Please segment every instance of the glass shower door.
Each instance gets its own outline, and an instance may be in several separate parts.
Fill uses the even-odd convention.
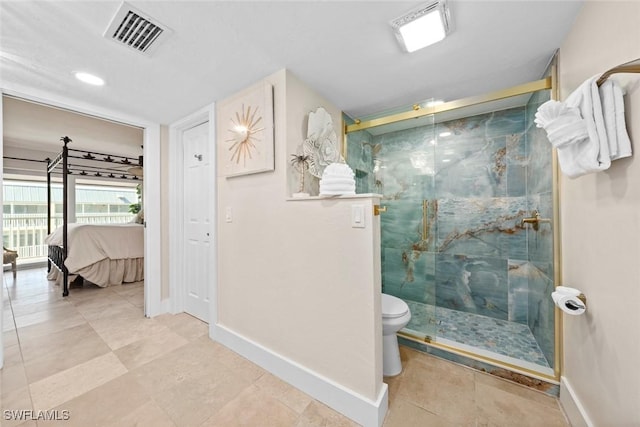
[[[387,207],[387,211],[381,215],[381,251],[383,292],[401,298],[408,304],[412,314],[411,320],[403,332],[419,339],[433,339],[437,334],[435,273],[436,209],[434,186],[435,180],[436,137],[433,115],[348,134],[348,163],[355,171],[357,192],[362,193],[368,192],[382,194],[381,204]]]
[[[387,210],[381,217],[382,292],[404,299],[412,313],[412,319],[401,334],[421,341],[427,340],[448,350],[455,349],[489,360],[552,376],[554,365],[554,308],[550,296],[553,286],[553,224],[543,223],[536,231],[521,221],[536,210],[545,218],[553,217],[551,149],[545,134],[532,123],[537,106],[549,98],[549,90],[544,90],[503,103],[499,101],[429,116],[381,125],[348,134],[348,163],[355,170],[358,193],[379,193]]]
[[[551,147],[542,131],[535,126],[533,119],[538,105],[548,99],[549,91],[541,91],[529,96],[523,105],[480,112],[449,119],[435,119],[435,177],[434,181],[435,241],[433,245],[436,306],[436,341],[442,344],[483,354],[490,358],[552,375],[554,330],[553,305],[549,297],[552,290],[553,235],[551,224],[545,223],[536,230],[521,222],[536,210],[548,218],[552,217]]]

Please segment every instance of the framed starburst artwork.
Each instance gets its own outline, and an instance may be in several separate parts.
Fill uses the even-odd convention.
[[[217,134],[218,156],[221,167],[221,175],[228,177],[257,173],[274,170],[274,127],[273,104],[273,89],[272,85],[262,82],[247,89],[217,104]]]

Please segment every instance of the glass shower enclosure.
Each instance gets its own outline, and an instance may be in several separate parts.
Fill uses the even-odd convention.
[[[431,103],[416,105],[407,113],[390,112],[362,119],[354,125],[347,126],[346,161],[356,173],[357,193],[379,193],[387,210],[381,216],[382,292],[404,299],[410,307],[412,319],[400,336],[471,355],[476,358],[550,379],[556,379],[555,308],[550,296],[554,286],[553,199],[552,150],[544,132],[532,123],[537,107],[550,98],[550,90],[544,89],[479,104],[418,116],[420,110],[429,110]]]

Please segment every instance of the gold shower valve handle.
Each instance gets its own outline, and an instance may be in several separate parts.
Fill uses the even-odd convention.
[[[380,213],[388,211],[386,206],[382,207],[379,205],[374,205],[374,215],[376,216],[380,215]]]
[[[539,224],[542,223],[550,223],[552,219],[545,218],[541,218],[539,213],[536,209],[532,213],[533,217],[523,218],[521,221],[521,226],[524,227],[526,223],[527,224],[532,224],[532,227],[536,232],[539,228]]]

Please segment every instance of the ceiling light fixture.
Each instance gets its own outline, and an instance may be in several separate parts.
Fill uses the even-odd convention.
[[[403,48],[407,52],[412,52],[440,41],[444,39],[449,31],[449,26],[450,18],[446,0],[439,0],[419,7],[398,18],[391,21],[391,25],[398,40]]]
[[[101,78],[92,74],[84,72],[75,72],[74,74],[77,79],[85,83],[92,85],[99,86],[103,86],[106,82]]]

